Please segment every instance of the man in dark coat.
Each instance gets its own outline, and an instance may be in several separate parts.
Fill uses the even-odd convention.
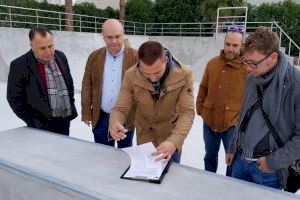
[[[11,62],[7,86],[7,99],[14,113],[26,123],[28,127],[32,127],[54,132],[65,135],[69,135],[70,120],[76,118],[77,114],[74,102],[74,87],[67,59],[63,52],[54,49],[54,41],[52,32],[45,28],[33,28],[29,33],[29,35],[31,50]]]

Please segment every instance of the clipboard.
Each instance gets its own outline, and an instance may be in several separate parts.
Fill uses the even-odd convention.
[[[149,183],[161,184],[162,181],[165,175],[168,171],[172,163],[172,157],[168,162],[162,173],[158,179],[150,179],[147,177],[142,176],[132,177],[125,177],[125,175],[129,169],[130,167],[130,166],[127,168],[121,176],[120,178],[123,179],[131,180],[144,181],[151,182]]]

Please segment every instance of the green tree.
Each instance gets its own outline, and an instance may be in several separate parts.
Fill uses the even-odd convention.
[[[126,3],[126,19],[130,21],[143,22],[153,22],[155,18],[155,14],[153,2],[150,0],[128,0]]]
[[[156,18],[156,22],[195,22],[202,21],[203,17],[200,12],[200,7],[203,0],[180,0],[182,1],[174,0],[156,0],[155,8],[157,16]]]
[[[244,0],[203,0],[200,7],[201,13],[201,14],[203,17],[203,21],[206,21],[211,22],[216,21],[217,15],[217,9],[220,7],[236,7],[243,6],[245,5]],[[227,15],[236,15],[240,14],[240,11],[236,10],[229,10],[225,12],[223,12]]]
[[[288,35],[294,40],[296,44],[300,45],[300,34],[299,36],[300,28],[300,5],[295,3],[290,0],[278,3],[264,3],[259,6],[250,6],[249,13],[249,18],[248,16],[249,21],[265,22],[269,22],[273,21],[277,22]],[[282,42],[282,46],[288,47],[288,41],[286,37],[281,37],[283,38]],[[292,52],[294,54],[300,54],[293,45]],[[278,33],[280,31],[277,29]],[[273,29],[275,31],[277,30]]]

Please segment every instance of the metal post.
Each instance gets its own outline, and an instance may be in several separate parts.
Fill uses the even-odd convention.
[[[217,20],[215,30],[215,40],[217,37],[219,26],[219,16],[220,8],[218,8],[217,13]]]
[[[59,13],[59,29],[61,32],[62,28],[61,17],[61,13]]]
[[[146,22],[144,25],[144,35],[146,35],[146,30],[147,26],[146,28]]]
[[[9,6],[9,16],[10,26],[12,29],[12,19],[11,12],[11,8]]]
[[[133,34],[135,35],[135,28],[136,30],[135,21],[134,24],[134,30]]]
[[[179,29],[180,35],[181,37],[181,32],[182,24],[180,22],[179,26],[180,24]]]
[[[79,21],[80,31],[81,33],[81,14],[79,17]]]
[[[289,39],[289,50],[288,54],[290,57],[291,45],[291,39]]]
[[[202,34],[202,25],[203,24],[199,23],[199,34],[200,38]]]
[[[300,63],[300,50],[299,52],[297,64],[299,67]]]
[[[279,45],[281,48],[282,35],[282,31],[280,29],[279,38]],[[284,51],[284,53],[285,53],[285,52]]]
[[[38,27],[39,22],[38,17],[38,11],[36,9],[36,26]]]
[[[247,26],[248,12],[248,7],[244,8],[246,9],[245,14],[244,28],[245,29],[244,34],[244,38],[246,38]]]
[[[273,31],[273,22],[271,22],[271,31]]]
[[[95,16],[94,20],[95,19],[94,21],[95,25],[95,33],[97,33],[97,18]]]
[[[161,32],[161,36],[163,36],[163,25],[162,23]]]

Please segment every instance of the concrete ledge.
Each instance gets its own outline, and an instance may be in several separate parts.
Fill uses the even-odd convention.
[[[120,176],[129,164],[129,158],[125,153],[117,149],[97,144],[63,136],[39,130],[23,127],[0,132],[0,199],[11,200],[19,199],[17,200],[53,199],[57,200],[64,199],[140,199],[162,199],[166,200],[171,199],[185,199],[220,200],[224,199],[237,200],[243,199],[244,200],[262,199],[267,200],[281,200],[300,199],[299,196],[226,177],[206,172],[181,165],[173,164],[161,185],[153,184],[147,182],[133,181],[120,179]]]

